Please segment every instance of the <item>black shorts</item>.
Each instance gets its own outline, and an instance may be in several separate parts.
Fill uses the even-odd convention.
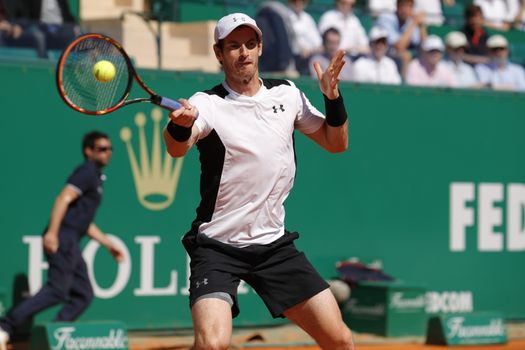
[[[210,238],[193,230],[187,233],[183,238],[182,242],[191,259],[190,264],[191,273],[190,278],[190,309],[199,297],[214,293],[226,293],[230,295],[233,301],[231,316],[235,317],[240,313],[237,298],[237,290],[240,280],[244,280],[257,292],[274,318],[281,317],[284,311],[304,301],[328,288],[328,284],[313,267],[304,254],[296,249],[293,241],[298,238],[299,234],[286,232],[284,236],[269,244],[263,245],[254,245],[242,248],[234,247]]]

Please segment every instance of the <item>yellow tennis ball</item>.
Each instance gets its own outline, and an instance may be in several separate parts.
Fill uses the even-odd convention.
[[[93,74],[98,81],[101,82],[108,82],[114,79],[116,72],[115,66],[110,61],[104,60],[100,60],[94,65],[93,70]]]

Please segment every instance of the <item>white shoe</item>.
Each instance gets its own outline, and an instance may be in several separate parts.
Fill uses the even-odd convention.
[[[7,350],[7,343],[9,340],[9,334],[2,329],[0,327],[0,350]]]

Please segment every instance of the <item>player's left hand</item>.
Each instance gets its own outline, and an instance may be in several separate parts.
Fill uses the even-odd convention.
[[[49,254],[53,254],[57,252],[59,247],[59,240],[57,235],[49,232],[47,232],[43,237],[43,247],[45,251]]]
[[[113,245],[109,245],[108,249],[110,253],[117,262],[121,262],[124,261],[124,255],[122,251],[117,247]]]
[[[314,68],[317,74],[321,91],[325,95],[330,99],[335,99],[339,97],[338,84],[340,80],[339,75],[345,63],[345,50],[338,50],[334,57],[332,59],[327,69],[323,72],[318,61],[314,63]]]

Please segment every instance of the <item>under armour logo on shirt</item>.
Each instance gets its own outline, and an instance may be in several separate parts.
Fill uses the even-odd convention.
[[[280,110],[280,111],[284,112],[285,110],[282,104],[280,104],[279,107],[273,106],[272,106],[274,113],[277,113],[279,108]]]
[[[198,288],[202,285],[206,285],[208,284],[208,280],[209,279],[205,278],[201,281],[199,281],[195,282],[196,286],[196,288]]]

